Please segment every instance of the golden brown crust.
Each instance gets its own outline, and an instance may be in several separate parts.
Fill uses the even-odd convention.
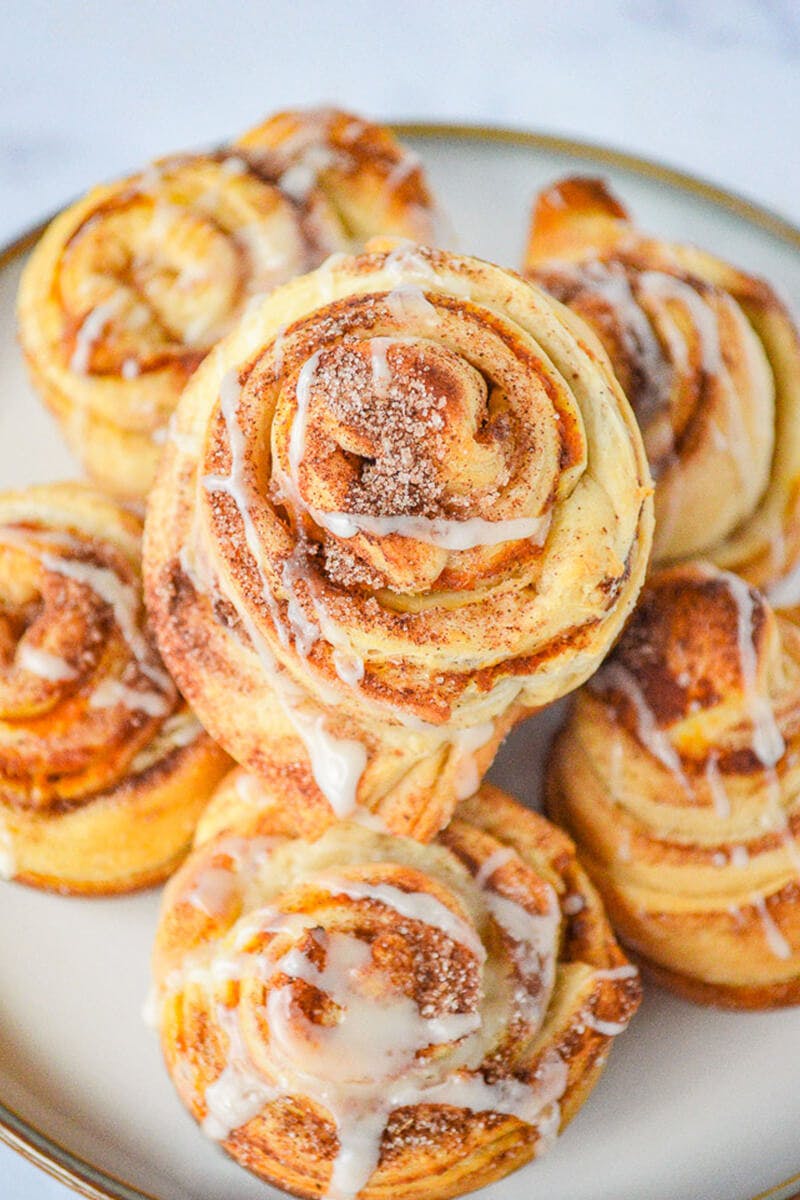
[[[437,843],[427,845],[341,824],[313,842],[292,838],[288,814],[277,800],[199,831],[199,845],[167,889],[155,950],[156,1009],[167,1066],[184,1104],[234,1158],[253,1172],[299,1196],[358,1195],[364,1200],[441,1200],[490,1183],[536,1156],[583,1104],[605,1061],[612,1036],[626,1025],[640,1001],[638,977],[616,945],[597,898],[566,835],[488,785],[463,806]]]
[[[345,114],[337,114],[336,137],[351,123],[364,129],[343,169],[316,171],[325,153],[344,163],[342,148],[324,146],[325,114],[295,114],[292,151],[286,143],[288,114],[282,114],[218,154],[172,155],[121,181],[97,187],[55,219],[34,251],[23,276],[19,298],[20,337],[32,379],[59,422],[72,449],[95,480],[113,494],[142,498],[151,486],[172,411],[187,380],[214,343],[231,329],[253,298],[321,263],[326,257],[384,229],[383,216],[390,226],[430,227],[434,208],[420,167],[414,161],[401,179],[408,155],[388,132]],[[267,162],[270,133],[280,132],[284,146]],[[296,186],[305,154],[306,187]],[[308,139],[316,128],[316,160]]]
[[[575,836],[583,862],[601,893],[618,934],[661,981],[692,998],[731,1007],[775,1007],[800,1000],[800,812],[797,807],[800,722],[800,635],[795,612],[774,612],[763,596],[736,577],[708,565],[691,563],[655,574],[642,593],[642,600],[616,650],[581,695],[554,746],[547,779],[547,811]]]
[[[42,485],[0,495],[0,853],[5,875],[33,885],[63,891],[106,893],[144,887],[169,873],[190,842],[197,815],[229,763],[183,703],[159,659],[144,618],[139,564],[141,524],[134,516],[83,485]]]
[[[283,180],[283,186],[302,196],[312,185],[321,191],[342,222],[352,243],[358,245],[379,234],[395,236],[430,245],[441,245],[440,216],[418,157],[398,141],[390,130],[351,113],[331,108],[281,111],[239,137],[233,146],[246,152],[268,176]]]
[[[654,559],[663,562],[701,554],[763,586],[787,574],[800,559],[800,338],[788,311],[771,286],[697,249],[644,236],[602,179],[565,178],[539,196],[533,214],[526,257],[527,273],[590,323],[603,343],[640,422],[656,485]]]
[[[446,821],[454,792],[473,790],[508,728],[519,716],[565,693],[590,673],[622,626],[644,575],[651,531],[649,484],[638,431],[600,348],[575,318],[518,277],[475,259],[404,246],[334,262],[275,293],[203,364],[184,394],[148,513],[146,547],[148,604],[164,656],[207,727],[243,766],[273,783],[280,774],[302,802],[342,809],[314,766],[320,736],[333,737],[348,771],[360,752],[367,762],[355,771],[355,800],[381,815],[393,830],[430,838]],[[468,769],[473,785],[454,786],[454,774]]]

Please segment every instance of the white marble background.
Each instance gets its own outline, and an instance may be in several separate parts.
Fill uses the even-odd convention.
[[[800,223],[800,4],[795,0],[521,0],[503,5],[482,0],[348,0],[336,5],[319,0],[229,0],[224,4],[203,0],[23,0],[0,8],[0,244],[90,185],[161,153],[222,139],[280,106],[332,101],[379,117],[432,118],[513,124],[605,142],[694,171],[762,202]],[[70,1193],[0,1146],[1,1200],[67,1200]]]

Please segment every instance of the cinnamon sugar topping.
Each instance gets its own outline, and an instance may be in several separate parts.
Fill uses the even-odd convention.
[[[442,510],[442,483],[435,455],[437,433],[445,427],[442,411],[448,401],[441,387],[436,386],[433,369],[419,349],[397,339],[374,338],[370,344],[371,355],[368,361],[358,347],[341,347],[337,354],[322,358],[315,374],[313,388],[324,395],[328,408],[338,421],[356,431],[358,440],[370,448],[359,478],[350,485],[347,498],[350,509],[369,515],[435,515]]]

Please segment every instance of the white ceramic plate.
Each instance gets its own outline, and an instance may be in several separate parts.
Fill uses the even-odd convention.
[[[161,1063],[156,1037],[144,1027],[139,1013],[148,987],[148,957],[160,899],[156,892],[112,900],[64,899],[0,883],[0,1135],[87,1196],[139,1200],[250,1200],[280,1195],[239,1168],[201,1134],[179,1103]],[[613,1049],[607,1070],[584,1108],[547,1157],[484,1191],[481,1200],[524,1200],[533,1195],[561,1200],[696,1200],[700,1197],[747,1200],[773,1187],[775,1199],[788,1197],[799,1184],[781,1183],[800,1168],[800,1009],[764,1014],[732,1014],[694,1007],[649,987],[640,1013]],[[608,152],[529,135],[417,126],[404,132],[426,161],[464,249],[515,266],[520,259],[531,197],[538,186],[569,171],[607,175],[646,228],[690,239],[781,283],[795,301],[800,300],[800,231],[735,198],[662,169]],[[75,476],[76,470],[43,408],[28,388],[14,334],[13,304],[23,255],[19,250],[0,260],[0,487]],[[531,805],[537,802],[543,754],[557,714],[548,713],[518,730],[506,745],[491,777]]]

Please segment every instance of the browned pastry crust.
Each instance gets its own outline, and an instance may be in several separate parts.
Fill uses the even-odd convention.
[[[590,324],[603,343],[640,422],[656,486],[654,559],[663,562],[701,554],[763,586],[787,574],[800,560],[800,338],[789,311],[770,285],[700,250],[642,235],[603,180],[575,177],[562,180],[542,193],[535,204],[526,256],[526,272]]]
[[[184,384],[211,347],[236,323],[254,297],[389,228],[433,241],[435,209],[419,162],[385,130],[350,114],[315,110],[279,115],[218,153],[172,155],[121,181],[96,187],[57,217],[36,247],[24,272],[19,295],[20,338],[32,379],[58,420],[70,447],[96,482],[117,496],[143,497],[150,489],[171,415]]]
[[[764,597],[737,577],[706,564],[689,564],[657,573],[643,591],[640,604],[616,650],[580,695],[553,751],[547,782],[548,812],[569,830],[622,938],[659,981],[700,1002],[748,1009],[800,1003],[800,827],[798,754],[800,731],[800,630],[797,610],[774,612]]]
[[[336,108],[288,110],[274,115],[238,138],[233,147],[244,152],[265,174],[278,180],[283,190],[302,200],[313,189],[319,189],[335,212],[355,248],[380,233],[430,245],[440,245],[444,234],[444,223],[418,157],[396,139],[388,128]]]
[[[230,763],[182,701],[161,662],[144,620],[140,576],[141,523],[133,515],[80,484],[42,485],[0,495],[0,863],[6,876],[39,887],[90,894],[127,891],[162,880],[187,851],[200,810]]]
[[[165,659],[206,726],[243,766],[328,822],[359,803],[395,832],[430,838],[446,823],[456,796],[471,794],[511,723],[581,683],[600,661],[632,606],[645,571],[651,535],[650,485],[637,427],[600,346],[577,318],[519,277],[476,259],[404,245],[334,262],[270,295],[199,369],[184,394],[148,511],[145,555],[148,605]]]
[[[458,809],[455,821],[430,845],[341,823],[314,841],[298,841],[284,807],[268,802],[241,821],[202,822],[197,848],[167,889],[155,951],[155,1012],[168,1068],[181,1098],[197,1121],[243,1166],[297,1196],[443,1200],[495,1181],[539,1154],[584,1102],[606,1060],[611,1038],[625,1027],[639,1003],[639,979],[615,943],[599,901],[564,833],[487,785]]]

